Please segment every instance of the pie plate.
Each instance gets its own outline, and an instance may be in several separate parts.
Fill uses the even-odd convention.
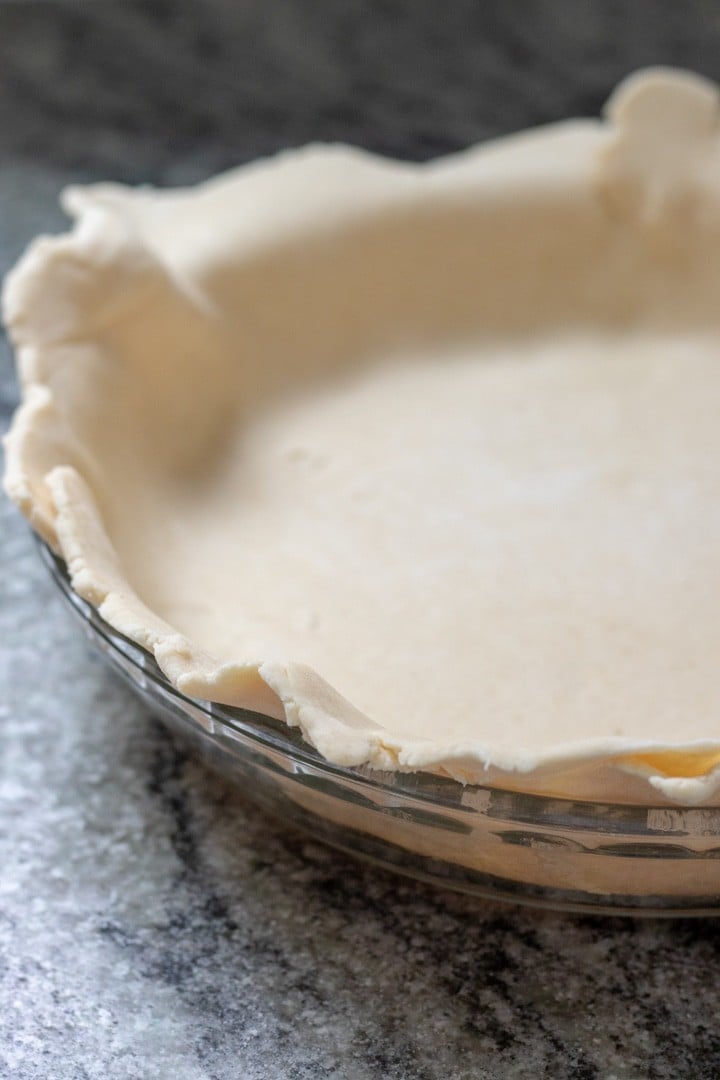
[[[583,910],[708,913],[720,899],[719,562],[720,141],[718,89],[689,73],[655,70],[630,77],[612,96],[604,120],[565,121],[421,165],[383,160],[347,147],[313,146],[241,168],[195,188],[162,192],[103,183],[64,192],[74,229],[33,243],[6,281],[2,303],[24,393],[7,438],[6,489],[31,523],[53,578],[93,641],[145,699],[261,805],[338,846],[418,877],[484,895]]]

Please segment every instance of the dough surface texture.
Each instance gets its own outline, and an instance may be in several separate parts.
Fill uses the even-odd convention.
[[[168,678],[185,694],[283,718],[335,764],[436,772],[460,779],[576,797],[705,803],[720,799],[720,147],[716,87],[684,72],[650,71],[632,77],[615,92],[604,120],[565,121],[424,165],[387,161],[347,147],[313,146],[236,170],[196,188],[164,192],[102,184],[66,190],[63,200],[76,225],[67,235],[36,240],[5,283],[4,314],[18,359],[24,397],[7,440],[6,488],[39,534],[66,560],[74,586],[114,627],[152,652]]]

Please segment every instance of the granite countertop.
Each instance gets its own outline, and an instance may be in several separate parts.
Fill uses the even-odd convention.
[[[25,1080],[336,1078],[340,1080],[450,1080],[503,1077],[562,1080],[714,1080],[720,1073],[720,921],[643,921],[554,915],[480,902],[407,881],[350,861],[266,817],[187,754],[91,653],[61,607],[18,513],[2,500],[0,529],[0,1076]],[[578,2],[499,4],[222,2],[186,5],[174,0],[124,4],[0,3],[0,270],[5,271],[33,235],[63,227],[56,196],[66,182],[101,178],[171,184],[193,181],[237,162],[309,139],[341,139],[412,157],[427,157],[488,135],[569,114],[596,112],[617,77],[642,64],[664,60],[720,75],[720,9],[705,3],[638,5]],[[18,393],[5,346],[0,363],[0,420],[5,427]]]

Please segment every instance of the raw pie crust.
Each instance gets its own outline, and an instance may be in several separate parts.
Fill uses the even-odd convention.
[[[441,772],[459,779],[580,796],[716,802],[720,785],[720,154],[716,87],[685,73],[654,70],[632,77],[613,95],[606,119],[560,123],[424,165],[390,162],[341,146],[315,146],[239,169],[195,189],[167,192],[102,185],[66,190],[63,203],[77,221],[72,233],[36,240],[5,284],[5,317],[18,357],[24,397],[7,440],[6,488],[37,530],[67,561],[74,587],[116,628],[153,652],[164,673],[185,694],[284,717],[333,763]]]

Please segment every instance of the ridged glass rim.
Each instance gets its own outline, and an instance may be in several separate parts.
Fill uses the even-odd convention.
[[[174,687],[160,669],[151,653],[110,626],[90,603],[79,596],[72,585],[66,564],[41,537],[35,536],[42,559],[66,601],[106,644],[109,649],[122,653],[123,657],[176,701],[180,708],[198,710],[212,722],[205,730],[206,737],[213,739],[213,727],[219,724],[265,747],[285,754],[299,763],[324,771],[331,777],[353,782],[391,795],[415,798],[437,807],[449,807],[473,813],[479,809],[476,797],[491,793],[496,814],[505,804],[507,817],[526,824],[586,831],[612,832],[645,836],[686,836],[694,831],[690,823],[701,811],[704,835],[720,833],[720,807],[670,807],[665,803],[611,803],[508,789],[492,784],[468,784],[428,772],[381,771],[367,766],[350,767],[333,764],[305,741],[298,729],[260,713],[188,697]],[[654,828],[648,824],[648,814],[667,812],[670,808],[679,826],[689,814],[688,828]]]

